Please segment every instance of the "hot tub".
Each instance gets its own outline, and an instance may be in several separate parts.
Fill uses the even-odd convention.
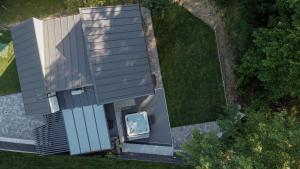
[[[149,137],[150,129],[147,114],[146,110],[141,112],[135,113],[125,115],[125,119],[127,135],[127,139],[130,141],[140,139],[147,138]]]

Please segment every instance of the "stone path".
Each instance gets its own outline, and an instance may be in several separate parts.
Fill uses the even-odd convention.
[[[220,65],[224,87],[226,97],[226,101],[228,105],[232,105],[237,104],[237,99],[238,99],[236,91],[236,78],[232,66],[234,65],[235,55],[233,48],[230,41],[230,38],[227,33],[225,27],[225,23],[223,19],[224,13],[222,10],[218,9],[212,0],[175,0],[194,15],[206,23],[215,31],[216,41],[218,49],[219,61],[220,59]]]
[[[34,136],[32,132],[33,129],[40,126],[44,124],[42,116],[34,115],[25,115],[25,113],[23,101],[21,93],[16,93],[18,94],[13,94],[4,96],[0,96],[0,141],[7,141],[7,138],[26,140],[34,140]]]
[[[192,132],[195,128],[197,130],[201,133],[205,133],[212,132],[216,133],[218,137],[221,137],[222,135],[221,129],[219,127],[217,123],[218,122],[212,121],[214,122],[209,122],[191,125],[176,127],[171,129],[173,140],[174,149],[176,150],[180,150],[181,149],[181,145],[183,144],[192,137]]]

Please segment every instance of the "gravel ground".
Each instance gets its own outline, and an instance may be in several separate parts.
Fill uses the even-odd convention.
[[[0,97],[0,137],[5,137],[19,139],[33,140],[34,136],[32,132],[34,128],[38,127],[44,124],[43,119],[43,117],[38,115],[25,115],[25,113],[23,101],[21,93],[16,93],[18,94],[13,94]]]

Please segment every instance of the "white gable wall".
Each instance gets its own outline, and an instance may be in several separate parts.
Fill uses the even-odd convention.
[[[43,25],[43,21],[35,18],[33,18],[34,28],[36,36],[37,43],[39,54],[41,64],[44,77],[45,77],[45,67],[44,50],[44,40]]]

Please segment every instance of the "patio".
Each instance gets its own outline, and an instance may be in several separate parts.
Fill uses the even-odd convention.
[[[168,113],[167,108],[165,102],[165,96],[164,89],[156,89],[154,95],[146,96],[135,99],[134,101],[123,101],[123,104],[127,102],[128,106],[123,106],[127,104],[122,105],[121,102],[114,104],[114,111],[116,119],[116,123],[118,130],[120,138],[121,143],[128,143],[153,145],[168,146],[172,146],[172,139],[170,130],[170,126],[168,118]],[[143,112],[143,111],[147,112],[149,122],[150,130],[149,137],[147,138],[140,139],[129,141],[126,137],[126,131],[125,116],[132,113]],[[130,102],[133,104],[128,104]],[[114,112],[109,112],[112,113]]]

